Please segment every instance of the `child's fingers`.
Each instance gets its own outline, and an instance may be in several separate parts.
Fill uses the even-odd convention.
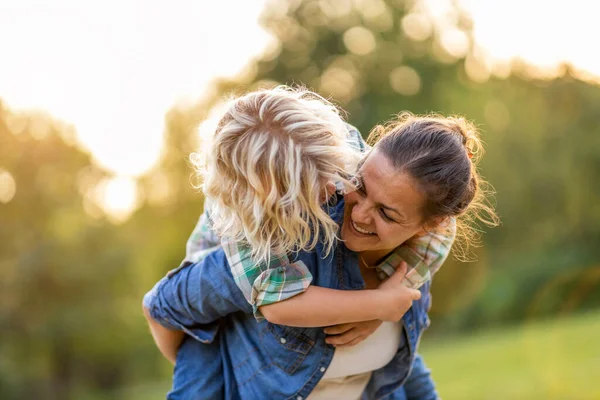
[[[411,289],[407,288],[407,292],[409,293],[409,298],[411,298],[413,300],[419,300],[421,297],[421,293],[419,290],[415,289]]]
[[[404,261],[402,261],[398,267],[395,272],[395,274],[401,274],[402,276],[406,275],[406,274],[408,267],[407,263]]]
[[[394,285],[399,284],[403,280],[407,270],[407,266],[406,262],[402,261],[393,274],[387,279],[390,283],[387,284],[390,285]]]

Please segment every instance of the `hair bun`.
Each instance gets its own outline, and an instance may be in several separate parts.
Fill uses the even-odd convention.
[[[462,117],[455,116],[448,118],[452,130],[461,136],[461,143],[465,148],[468,158],[474,162],[478,162],[483,153],[483,146],[476,126],[471,122]]]

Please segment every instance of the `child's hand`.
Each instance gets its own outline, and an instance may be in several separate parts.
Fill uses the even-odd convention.
[[[381,296],[381,314],[379,318],[384,321],[398,322],[412,305],[412,301],[420,299],[421,293],[419,290],[407,288],[403,282],[407,269],[407,264],[403,261],[393,275],[381,284],[377,290]]]
[[[325,328],[324,331],[328,336],[326,339],[326,343],[333,345],[336,347],[353,346],[361,342],[376,331],[383,322],[380,320],[370,320],[372,321],[367,321],[337,325]]]

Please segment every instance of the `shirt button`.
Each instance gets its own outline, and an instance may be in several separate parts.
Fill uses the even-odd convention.
[[[301,396],[297,396],[296,400],[303,400],[303,397]]]
[[[326,370],[326,368],[325,367],[321,367],[320,370],[320,372],[325,372]]]
[[[285,338],[280,338],[280,343],[285,344],[287,341]],[[300,400],[302,398],[298,399]]]

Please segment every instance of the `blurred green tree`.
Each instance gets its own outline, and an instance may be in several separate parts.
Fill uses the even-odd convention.
[[[129,267],[139,250],[130,243],[126,231],[108,222],[97,205],[97,188],[108,175],[93,164],[90,155],[78,148],[73,128],[38,112],[14,113],[0,103],[0,198],[0,264],[0,396],[4,399],[18,398],[53,399],[82,398],[81,394],[96,390],[120,387],[131,372],[144,367],[133,356],[140,350],[133,326],[141,333],[140,296],[131,297],[136,279]]]

